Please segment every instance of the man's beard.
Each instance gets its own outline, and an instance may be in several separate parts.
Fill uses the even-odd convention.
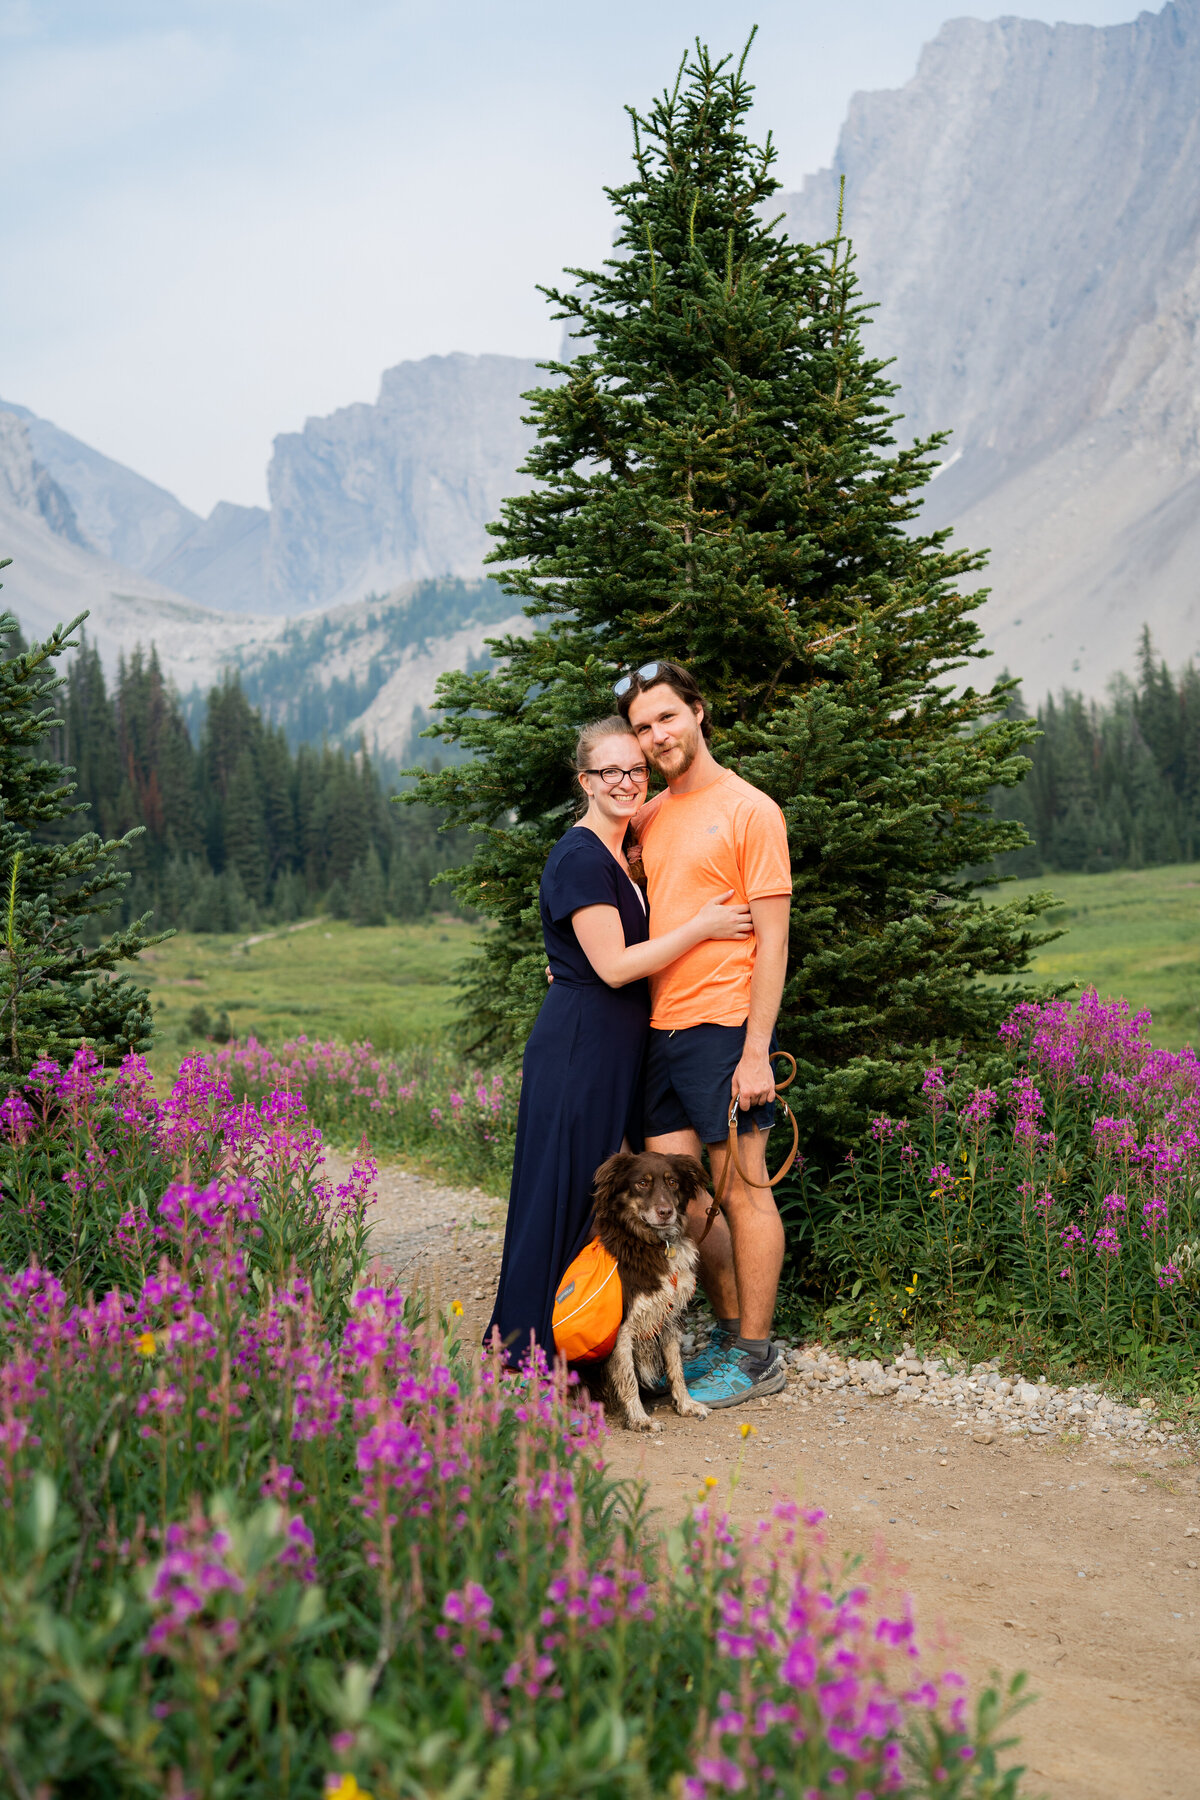
[[[700,732],[698,728],[686,738],[681,738],[673,747],[657,754],[651,753],[651,759],[656,769],[670,780],[677,779],[686,774],[694,763],[699,748]]]

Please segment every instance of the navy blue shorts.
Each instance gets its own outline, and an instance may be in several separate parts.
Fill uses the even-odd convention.
[[[694,1129],[703,1144],[724,1143],[728,1136],[732,1077],[741,1058],[745,1039],[746,1025],[702,1024],[673,1031],[650,1028],[644,1081],[644,1133],[647,1138],[687,1129]],[[773,1102],[738,1113],[739,1135],[756,1128],[769,1129],[774,1119]]]

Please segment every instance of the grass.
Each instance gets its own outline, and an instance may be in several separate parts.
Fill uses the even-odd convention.
[[[364,929],[329,920],[251,937],[183,934],[143,956],[138,967],[154,1001],[157,1027],[153,1064],[161,1074],[173,1070],[184,1052],[203,1040],[187,1030],[188,1013],[201,1003],[214,1019],[225,1011],[235,1034],[277,1043],[304,1032],[311,1038],[368,1038],[384,1051],[439,1037],[454,1020],[457,995],[452,981],[479,928],[447,917],[425,924]],[[1060,875],[1005,885],[994,893],[1001,898],[1049,886],[1063,902],[1047,919],[1067,932],[1035,958],[1035,973],[1052,981],[1097,986],[1104,997],[1120,996],[1154,1013],[1154,1040],[1169,1049],[1200,1040],[1200,863],[1100,875]]]
[[[363,928],[323,919],[294,928],[246,937],[183,934],[142,955],[137,972],[151,993],[157,1026],[151,1063],[159,1075],[175,1071],[181,1056],[204,1042],[201,1034],[188,1028],[188,1014],[201,1004],[213,1019],[226,1012],[234,1034],[276,1044],[304,1033],[310,1038],[369,1038],[379,1049],[390,1050],[439,1036],[453,1020],[456,1000],[453,978],[479,928],[446,917],[426,924]]]
[[[1034,961],[1035,973],[1057,982],[1096,987],[1103,998],[1122,997],[1154,1014],[1153,1038],[1156,1044],[1173,1050],[1200,1040],[1200,863],[1094,875],[1057,875],[1009,884],[993,892],[1002,898],[1050,887],[1063,903],[1046,917],[1050,925],[1066,928],[1066,935],[1044,949]]]

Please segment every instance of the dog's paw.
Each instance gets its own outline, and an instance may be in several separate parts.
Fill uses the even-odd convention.
[[[709,1408],[703,1404],[689,1397],[686,1401],[675,1405],[675,1410],[680,1416],[693,1417],[701,1419],[706,1418],[709,1414]]]
[[[624,1421],[626,1429],[633,1431],[648,1432],[656,1427],[656,1421],[652,1421],[644,1412],[638,1415],[627,1414]]]

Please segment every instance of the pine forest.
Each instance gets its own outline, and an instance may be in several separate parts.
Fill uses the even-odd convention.
[[[83,639],[54,706],[61,723],[48,740],[48,755],[74,771],[76,798],[89,812],[59,821],[56,828],[71,837],[83,826],[111,839],[143,827],[124,854],[132,879],[121,895],[116,916],[123,924],[152,911],[155,925],[202,932],[235,932],[300,918],[318,907],[362,926],[421,918],[432,909],[457,910],[448,889],[430,890],[432,876],[462,853],[427,809],[393,806],[381,772],[363,748],[306,744],[291,749],[283,726],[265,722],[233,676],[211,690],[194,739],[180,698],[164,677],[154,650],[122,659],[110,691],[96,647]]]
[[[1022,786],[993,795],[996,813],[1024,824],[1033,842],[997,861],[1002,872],[1026,877],[1056,872],[1097,873],[1200,859],[1200,673],[1191,662],[1175,676],[1156,654],[1148,632],[1143,630],[1135,678],[1120,677],[1110,684],[1105,702],[1066,690],[1044,699],[1037,713],[1038,736],[1027,749],[1033,767]],[[1018,697],[1013,710],[1024,714]]]

